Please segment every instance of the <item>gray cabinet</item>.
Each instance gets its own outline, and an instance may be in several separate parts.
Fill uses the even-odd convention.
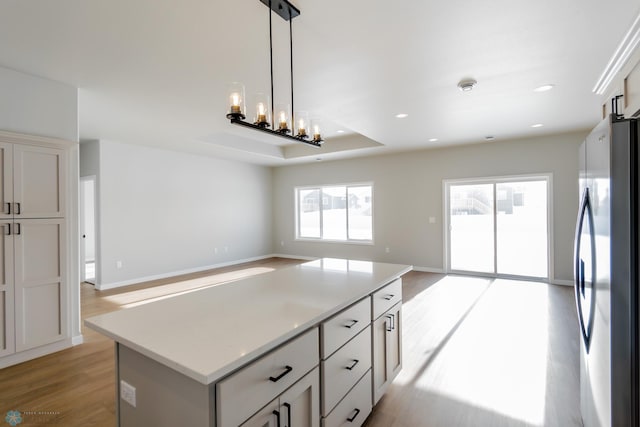
[[[243,424],[241,427],[319,427],[319,369],[316,367],[310,372],[276,399],[272,401]]]
[[[63,149],[26,144],[19,144],[0,140],[0,225],[2,236],[0,247],[0,356],[5,356],[51,343],[64,339],[68,334],[67,327],[66,242],[65,205],[66,173],[66,155]]]
[[[396,302],[401,300],[401,287],[394,282],[374,295],[374,308],[376,304],[376,297],[383,309],[391,301],[396,303],[381,314],[373,321],[373,401],[375,405],[385,393],[389,385],[398,374],[402,367],[402,302]],[[382,311],[379,307],[377,312]]]
[[[303,376],[318,366],[319,360],[319,337],[318,328],[314,328],[309,331],[285,344],[248,365],[216,384],[216,391],[218,427],[236,427],[245,423],[247,419],[266,404],[281,396],[286,396],[287,391],[295,387]],[[317,385],[313,393],[316,401],[315,406],[319,406]],[[292,405],[290,400],[287,404]]]

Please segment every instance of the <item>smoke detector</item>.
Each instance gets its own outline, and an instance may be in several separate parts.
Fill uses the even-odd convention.
[[[463,79],[457,85],[460,90],[464,92],[468,92],[472,90],[475,86],[477,83],[477,81],[473,79]]]

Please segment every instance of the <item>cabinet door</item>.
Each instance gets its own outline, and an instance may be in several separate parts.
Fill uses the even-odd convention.
[[[388,381],[390,382],[394,380],[402,368],[402,307],[399,303],[388,312],[392,317],[392,330],[389,334],[389,338],[387,342],[388,346],[387,366],[388,374],[387,372]]]
[[[11,354],[15,351],[14,324],[14,259],[13,236],[11,233],[11,221],[5,220],[0,220],[0,231],[2,234],[0,241],[0,356]]]
[[[51,218],[64,216],[65,194],[65,158],[64,151],[59,149],[43,147],[22,145],[15,144],[13,148],[13,188],[14,194],[12,212],[15,218]]]
[[[266,405],[264,408],[254,415],[241,425],[241,427],[281,427],[282,419],[281,420],[282,415],[279,411],[278,399],[275,400]]]
[[[12,217],[11,203],[13,202],[13,144],[4,142],[0,142],[0,218],[8,218]]]
[[[319,427],[320,419],[320,414],[319,409],[320,405],[319,394],[319,368],[316,367],[304,377],[280,396],[280,412],[282,415],[281,425],[285,427]]]
[[[67,309],[66,305],[65,268],[65,224],[63,219],[46,219],[16,220],[13,226],[15,254],[15,295],[16,325],[16,351],[21,351],[59,340],[65,337],[67,327],[65,315]]]
[[[401,302],[387,311],[374,322],[373,339],[373,404],[375,405],[384,394],[388,386],[401,370],[402,364],[402,344],[401,331],[402,327],[401,312]]]

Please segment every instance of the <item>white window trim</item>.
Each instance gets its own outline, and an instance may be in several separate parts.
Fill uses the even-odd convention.
[[[360,245],[371,246],[375,244],[375,234],[374,230],[375,212],[374,204],[375,200],[375,190],[374,182],[357,182],[355,183],[344,183],[332,184],[310,185],[300,186],[294,187],[294,206],[295,216],[294,231],[295,241],[303,242],[324,243],[337,244]],[[358,187],[367,186],[371,187],[371,199],[372,213],[371,218],[372,224],[371,228],[372,237],[370,240],[350,239],[342,240],[317,238],[311,237],[300,237],[300,203],[298,199],[300,190],[310,190],[319,189],[321,192],[323,188],[330,187],[343,187]],[[320,202],[320,235],[323,236],[323,212],[322,205]],[[348,237],[348,228],[349,220],[347,207],[346,221],[347,235]]]

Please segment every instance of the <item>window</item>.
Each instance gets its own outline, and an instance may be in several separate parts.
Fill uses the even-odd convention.
[[[369,184],[357,184],[353,185],[343,185],[296,188],[296,239],[313,239],[335,241],[373,242],[373,224],[372,220],[373,202],[373,187]]]

